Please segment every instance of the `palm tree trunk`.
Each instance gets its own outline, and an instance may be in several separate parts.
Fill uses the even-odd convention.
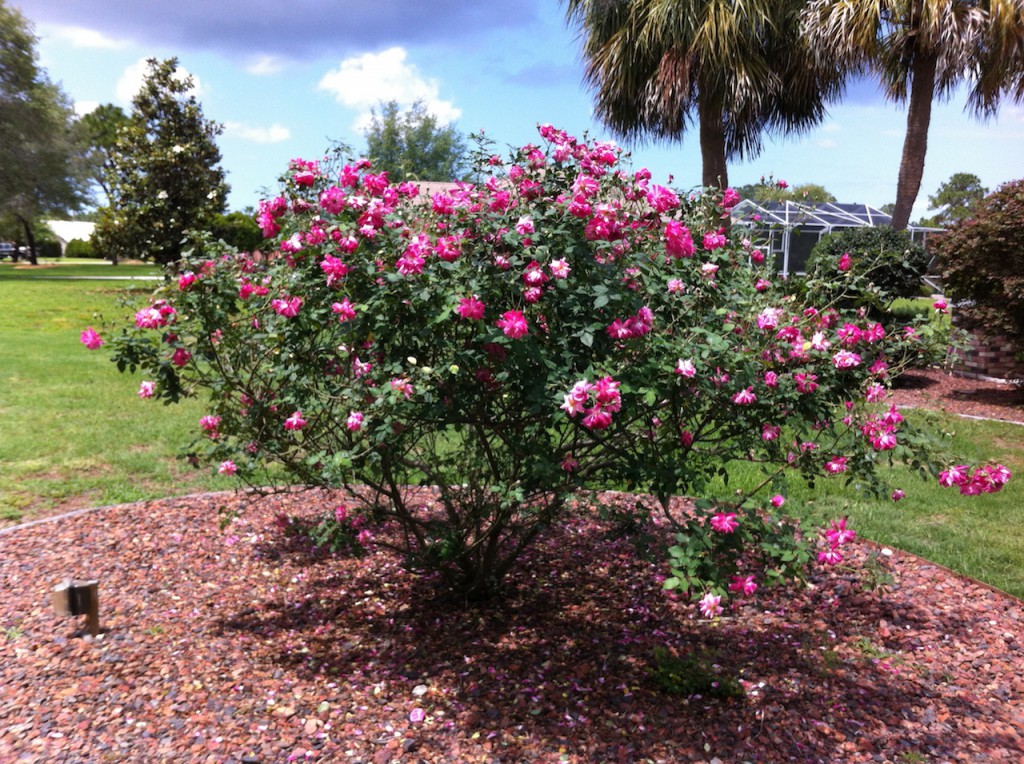
[[[728,186],[728,176],[726,162],[725,135],[722,104],[720,98],[708,98],[702,90],[698,95],[699,136],[702,161],[702,184],[706,187],[712,187],[723,189]]]
[[[892,228],[902,231],[907,227],[912,209],[920,190],[927,148],[927,137],[935,88],[936,56],[930,53],[916,55],[911,74],[912,78],[907,118],[907,128],[898,179],[896,203],[892,218]]]

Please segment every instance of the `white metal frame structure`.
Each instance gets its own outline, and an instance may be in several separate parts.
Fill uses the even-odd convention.
[[[891,225],[891,215],[865,204],[821,203],[806,203],[787,201],[758,203],[751,200],[743,200],[732,209],[733,225],[747,228],[775,261],[777,268],[782,275],[802,274],[813,247],[823,236],[848,228]],[[928,234],[942,229],[907,226],[913,240],[925,244]]]

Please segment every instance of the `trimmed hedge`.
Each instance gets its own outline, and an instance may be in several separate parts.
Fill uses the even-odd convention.
[[[920,293],[921,279],[926,274],[931,256],[923,246],[913,241],[909,232],[880,226],[848,229],[822,238],[813,249],[807,268],[810,280],[842,281],[839,268],[840,259],[845,253],[850,255],[850,273],[853,278],[846,281],[856,283],[855,293],[844,295],[855,303],[859,300],[879,310],[884,310],[894,299],[917,297]]]
[[[69,258],[99,258],[102,256],[96,252],[89,241],[78,239],[72,239],[67,245],[65,252],[65,256]]]

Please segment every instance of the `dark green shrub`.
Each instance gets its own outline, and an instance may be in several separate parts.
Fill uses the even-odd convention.
[[[880,316],[895,298],[918,296],[922,278],[927,272],[930,256],[923,246],[912,241],[909,232],[895,230],[889,227],[862,227],[849,229],[823,237],[814,248],[807,266],[809,290],[829,300],[841,300],[846,307],[865,307]],[[842,292],[829,289],[826,295],[822,288],[822,281],[842,284]],[[841,264],[844,255],[849,255],[849,268],[843,272]]]
[[[37,250],[37,256],[41,258],[52,259],[56,259],[62,257],[61,248],[59,242],[51,240],[44,240],[36,242]]]
[[[65,256],[69,258],[95,258],[100,256],[95,252],[90,242],[79,239],[72,239],[67,245],[65,252]]]
[[[905,323],[919,317],[931,317],[935,312],[931,299],[923,298],[909,299],[911,298],[898,298],[889,305],[887,312],[895,320]]]
[[[934,240],[934,248],[943,271],[943,282],[949,296],[956,304],[958,324],[984,335],[1004,335],[1014,344],[1019,353],[1024,352],[1024,178],[1006,183],[980,203],[973,218],[956,224]]]
[[[237,250],[244,252],[255,252],[264,244],[262,232],[255,221],[254,215],[237,211],[226,214],[217,215],[210,227],[210,234],[216,240],[221,240]]]

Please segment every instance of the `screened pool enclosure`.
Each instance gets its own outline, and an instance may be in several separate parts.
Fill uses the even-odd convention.
[[[732,212],[733,226],[750,228],[752,238],[773,257],[778,271],[784,274],[803,274],[813,248],[822,237],[848,228],[891,225],[891,216],[880,210],[863,204],[823,203],[802,203],[790,201],[757,203],[751,200],[744,200],[735,206]],[[907,226],[913,240],[925,244],[928,234],[941,229]]]

